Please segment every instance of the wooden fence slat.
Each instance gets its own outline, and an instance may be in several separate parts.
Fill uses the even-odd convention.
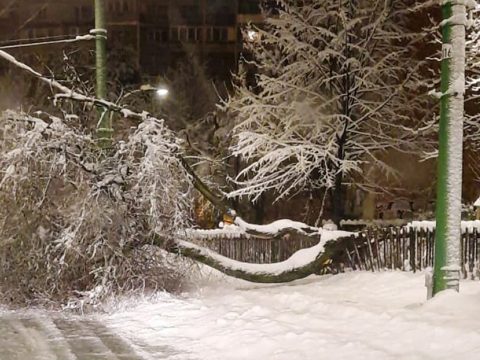
[[[419,254],[418,262],[420,266],[420,270],[425,268],[425,260],[426,262],[425,253],[425,248],[427,244],[426,240],[428,236],[428,232],[423,229],[420,229],[420,239],[418,242],[418,256]]]
[[[468,228],[467,228],[465,233],[461,233],[460,240],[460,255],[461,253],[460,262],[461,274],[465,280],[468,276],[467,271],[467,267],[468,261],[465,261],[468,256],[468,251],[469,251],[468,247],[469,243],[468,238]]]
[[[357,236],[356,238],[353,234],[352,237],[352,242],[356,256],[358,261],[359,269],[362,270],[366,270],[362,263],[362,261],[359,250],[358,249],[356,242]]]
[[[356,270],[356,266],[355,263],[352,258],[350,252],[350,250],[347,244],[346,251],[347,258],[348,260],[351,268],[354,272]]]
[[[474,228],[473,231],[473,252],[472,256],[473,258],[473,262],[472,279],[478,278],[477,270],[478,262],[477,264],[478,248],[478,238],[476,228]]]
[[[468,262],[468,266],[470,277],[473,281],[475,277],[474,274],[474,273],[475,245],[475,239],[473,236],[473,232],[472,232],[469,237],[469,251]]]
[[[432,241],[432,250],[431,254],[432,262],[432,269],[433,267],[435,256],[435,235],[433,235],[433,237],[431,241]]]
[[[430,261],[430,249],[432,245],[431,238],[431,229],[427,229],[426,233],[425,244],[425,257],[424,268],[431,266]]]
[[[400,269],[401,271],[401,243],[400,241],[398,227],[394,227],[394,240],[395,252],[394,257],[395,265],[395,269]]]
[[[460,242],[460,264],[461,274],[465,280],[467,274],[465,266],[465,257],[468,252],[468,242],[467,238],[468,238],[467,234],[465,234],[461,233]]]
[[[479,279],[480,279],[480,253],[479,249],[480,247],[480,238],[479,236],[478,231],[475,227],[474,229],[475,241],[475,252],[476,250],[475,257],[475,268],[476,278]]]
[[[377,264],[378,270],[381,270],[382,268],[381,254],[379,246],[380,235],[382,239],[383,237],[383,232],[378,231],[377,234],[377,235],[374,240],[375,249],[376,253]],[[381,230],[380,228],[379,230]]]
[[[395,268],[393,258],[393,230],[390,226],[390,228],[388,228],[388,251],[390,252],[389,257],[390,261],[390,265],[389,268],[393,270]]]
[[[415,260],[416,256],[415,252],[416,234],[416,233],[413,228],[409,228],[409,240],[410,260],[410,265],[414,273],[415,273],[417,269]]]
[[[383,244],[384,258],[384,267],[385,269],[389,269],[390,268],[390,264],[389,243],[389,236],[390,228],[386,228],[388,229],[385,229],[385,236]]]
[[[425,253],[424,258],[424,268],[430,267],[429,266],[429,256],[430,238],[430,234],[431,230],[427,228],[426,232],[424,249]]]
[[[372,249],[371,244],[371,239],[375,236],[373,232],[374,231],[370,231],[366,234],[368,235],[365,239],[365,241],[367,245],[369,262],[370,264],[370,269],[373,273],[375,271],[374,262],[374,258]]]

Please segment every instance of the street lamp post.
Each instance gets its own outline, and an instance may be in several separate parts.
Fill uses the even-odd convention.
[[[95,29],[91,30],[91,34],[95,35],[96,43],[96,96],[100,99],[106,99],[107,97],[107,48],[107,35],[105,15],[105,0],[95,0]],[[101,143],[101,144],[108,145],[112,136],[113,130],[110,115],[107,108],[99,108],[99,120],[97,126],[97,135]]]
[[[438,176],[437,185],[436,222],[434,271],[433,278],[433,295],[445,289],[459,290],[460,266],[461,210],[462,175],[463,129],[465,78],[465,29],[467,20],[466,9],[472,2],[463,0],[443,0],[442,5],[442,12],[443,18],[442,27],[441,102],[439,138]]]

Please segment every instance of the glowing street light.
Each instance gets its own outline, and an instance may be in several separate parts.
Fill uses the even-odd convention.
[[[163,98],[167,97],[169,93],[169,90],[166,88],[158,88],[157,90],[156,88],[156,93],[158,97]]]
[[[136,92],[148,92],[152,91],[156,93],[157,95],[158,96],[163,98],[167,96],[169,94],[169,90],[165,87],[153,87],[152,85],[148,84],[144,84],[137,90],[133,91]]]

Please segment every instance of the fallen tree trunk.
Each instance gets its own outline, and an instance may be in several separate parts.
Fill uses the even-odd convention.
[[[304,278],[312,274],[320,273],[323,264],[326,259],[323,254],[313,261],[303,266],[278,273],[270,273],[267,271],[249,271],[245,269],[238,269],[230,267],[223,262],[218,260],[218,256],[213,256],[205,252],[204,249],[197,248],[193,248],[190,246],[185,246],[185,242],[176,242],[175,245],[169,251],[173,252],[192,259],[215,269],[229,276],[257,283],[279,283],[290,282],[295,280]],[[254,264],[260,266],[260,264]]]
[[[299,250],[286,260],[280,263],[262,264],[253,264],[236,261],[221,255],[211,250],[183,240],[176,240],[167,246],[167,251],[192,259],[215,269],[229,276],[257,283],[283,283],[301,279],[313,274],[321,274],[326,272],[331,266],[333,262],[341,257],[346,247],[346,242],[350,239],[351,233],[339,231],[321,231],[318,244],[310,248]]]

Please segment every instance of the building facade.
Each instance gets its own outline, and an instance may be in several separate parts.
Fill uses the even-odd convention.
[[[258,0],[105,0],[107,17],[109,45],[112,49],[120,49],[129,51],[129,57],[141,73],[148,75],[161,74],[183,56],[196,56],[215,76],[224,77],[235,69],[241,48],[241,27],[248,23],[258,23],[262,21]],[[0,0],[0,46],[38,41],[68,38],[89,33],[94,26],[94,0]]]

